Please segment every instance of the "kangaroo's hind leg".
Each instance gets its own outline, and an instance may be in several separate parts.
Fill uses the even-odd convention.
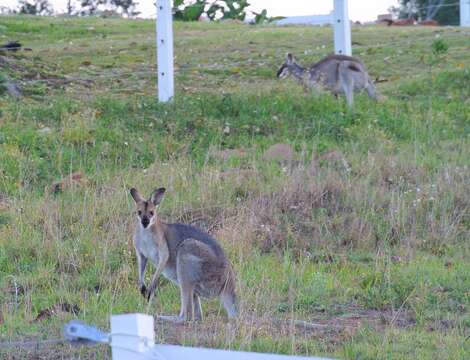
[[[200,305],[199,298],[195,295],[194,290],[194,286],[187,282],[180,283],[181,310],[178,316],[174,316],[160,315],[156,317],[159,320],[177,323],[181,323],[185,321],[197,320],[201,319]],[[195,308],[196,303],[199,310]]]
[[[341,89],[345,95],[348,106],[350,107],[354,106],[353,105],[354,80],[353,77],[351,73],[347,68],[341,67],[339,69],[339,77]]]
[[[196,285],[200,283],[203,277],[202,270],[205,252],[202,244],[193,239],[186,239],[179,247],[176,262],[176,266],[178,281],[180,285],[181,295],[181,307],[180,318],[181,318],[187,321],[192,320],[202,320],[202,314],[199,296],[195,292]]]
[[[193,298],[194,316],[194,320],[197,321],[201,321],[202,319],[202,309],[201,302],[199,296],[195,293],[194,292]]]
[[[195,320],[194,297],[194,285],[188,282],[183,282],[185,283],[180,283],[181,303],[181,310],[179,316],[182,320],[187,321]]]

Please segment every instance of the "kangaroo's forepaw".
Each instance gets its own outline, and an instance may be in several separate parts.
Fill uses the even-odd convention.
[[[147,289],[146,297],[148,302],[150,302],[152,299],[156,291],[156,287],[154,286],[149,286],[151,287]]]

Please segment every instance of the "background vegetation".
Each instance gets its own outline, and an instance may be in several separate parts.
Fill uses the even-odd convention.
[[[316,27],[255,27],[233,24],[176,23],[175,28],[176,95],[173,104],[156,104],[154,22],[89,18],[1,17],[0,39],[22,41],[25,50],[0,54],[0,264],[0,341],[59,337],[63,323],[75,317],[107,329],[110,314],[126,312],[175,313],[179,307],[178,289],[162,280],[155,302],[147,304],[138,292],[136,266],[131,242],[134,214],[128,187],[137,186],[147,193],[159,185],[169,189],[160,211],[164,220],[189,222],[207,229],[222,242],[237,272],[242,315],[236,323],[228,324],[218,302],[204,302],[205,322],[181,326],[157,325],[158,340],[173,343],[270,352],[328,356],[349,359],[465,359],[470,357],[469,198],[470,75],[468,31],[462,28],[419,28],[353,27],[354,53],[364,61],[384,98],[376,104],[363,95],[357,96],[354,110],[348,110],[343,99],[305,93],[295,83],[278,81],[274,75],[288,50],[308,65],[332,51],[332,29]],[[0,350],[3,358],[107,358],[107,349],[52,348]],[[19,85],[24,95],[16,99],[8,96],[7,83]],[[293,319],[326,325],[313,328]],[[285,144],[267,152],[276,142]]]
[[[460,6],[459,1],[451,0],[398,0],[399,6],[391,9],[399,18],[413,18],[417,20],[434,20],[443,25],[460,25]]]

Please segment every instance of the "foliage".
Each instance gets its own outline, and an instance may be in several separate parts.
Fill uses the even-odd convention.
[[[128,16],[126,17],[132,16],[130,17],[135,16],[139,14],[139,13],[136,9],[137,2],[134,0],[109,0],[109,5],[113,8],[115,9],[122,14]]]
[[[46,0],[19,0],[19,8],[18,12],[21,14],[32,15],[41,15],[45,16],[53,14],[53,10],[51,4]]]
[[[401,18],[414,18],[418,20],[429,20],[433,19],[444,25],[455,25],[459,24],[459,4],[454,0],[399,0],[399,7],[393,8],[391,10]]]
[[[176,20],[189,21],[197,21],[204,13],[209,20],[225,20],[230,19],[244,21],[246,16],[246,8],[250,5],[247,0],[198,0],[189,2],[184,0],[176,0],[174,3],[174,17]]]
[[[233,19],[237,20],[244,21],[246,16],[246,9],[250,4],[245,0],[224,0],[221,6],[221,10],[223,14],[221,19]]]
[[[437,55],[442,55],[448,52],[449,48],[449,46],[445,41],[441,39],[436,39],[431,45],[433,54],[439,56]]]
[[[204,12],[206,5],[206,0],[196,0],[196,2],[188,4],[184,4],[184,0],[174,0],[174,19],[182,21],[197,21]]]
[[[80,5],[79,14],[82,16],[86,16],[95,14],[98,11],[99,7],[105,5],[107,2],[107,0],[81,0]]]
[[[274,17],[270,17],[267,15],[267,11],[268,10],[264,9],[259,13],[253,12],[253,13],[255,16],[254,20],[254,24],[259,24],[268,23],[279,20],[283,19],[285,17],[280,16]]]

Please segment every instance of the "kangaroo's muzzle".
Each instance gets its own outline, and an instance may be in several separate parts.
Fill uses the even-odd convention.
[[[141,223],[144,228],[145,228],[149,225],[150,221],[151,220],[147,217],[144,217],[141,219]]]

